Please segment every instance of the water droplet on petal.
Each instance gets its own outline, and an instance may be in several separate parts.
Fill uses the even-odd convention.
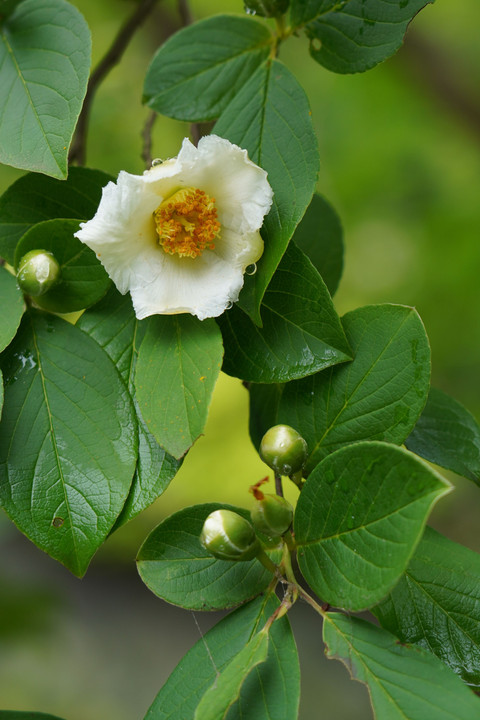
[[[159,165],[163,163],[163,159],[159,158],[156,158],[152,160],[151,166],[153,167]]]
[[[226,310],[230,310],[233,306],[233,302],[232,301],[228,301],[225,307]]]
[[[256,263],[251,263],[253,264],[248,265],[245,270],[245,274],[250,276],[255,274],[257,270],[257,268]]]

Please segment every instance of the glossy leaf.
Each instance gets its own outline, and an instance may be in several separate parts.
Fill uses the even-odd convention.
[[[155,594],[168,602],[187,609],[200,610],[224,609],[254,597],[266,588],[272,576],[257,559],[239,562],[215,559],[200,543],[199,538],[205,520],[212,511],[225,507],[231,509],[249,519],[249,511],[216,503],[209,503],[186,508],[170,516],[153,530],[140,548],[137,559],[138,571],[143,581]]]
[[[140,347],[135,374],[136,395],[142,415],[150,432],[167,452],[177,458],[181,458],[203,431],[207,417],[212,392],[221,368],[223,349],[220,331],[214,321],[210,319],[201,322],[188,314],[167,316],[156,316],[149,318],[146,332]]]
[[[334,7],[339,5],[338,0],[291,0],[290,17],[292,26],[298,28],[314,20],[333,9]]]
[[[101,198],[102,188],[113,178],[103,172],[86,168],[72,167],[67,180],[63,181],[31,173],[23,176],[10,186],[0,198],[0,255],[13,265],[16,245],[20,238],[31,226],[49,219],[60,218],[67,218],[87,220],[94,216]]]
[[[423,325],[415,309],[397,305],[376,305],[363,307],[346,314],[342,319],[346,335],[354,356],[353,361],[286,385],[279,406],[278,421],[294,426],[307,442],[309,453],[306,468],[307,475],[324,456],[346,444],[363,440],[382,440],[398,444],[402,444],[413,428],[424,406],[428,394],[430,373],[430,349]]]
[[[138,321],[134,313],[130,296],[122,296],[113,285],[105,297],[96,305],[83,314],[76,325],[92,337],[107,353],[112,359],[131,392],[133,392],[133,379],[138,349],[146,328],[146,323]],[[164,492],[182,464],[163,450],[149,431],[134,399],[134,404],[137,411],[139,450],[137,465],[129,495],[115,527],[122,525],[140,513]]]
[[[329,292],[333,296],[337,289],[343,270],[343,231],[339,217],[327,200],[318,194],[314,194],[311,202],[304,216],[297,227],[293,236],[294,242],[309,258],[322,277]]]
[[[341,323],[324,282],[304,253],[293,245],[289,245],[265,294],[262,306],[263,327],[258,329],[245,313],[235,306],[218,319],[222,332],[225,349],[223,369],[228,374],[256,383],[283,382],[305,376],[336,364],[350,360],[352,356]]]
[[[32,312],[26,315],[16,339],[3,354],[2,361],[6,389],[2,421],[0,425],[0,498],[3,507],[20,529],[36,544],[79,576],[83,575],[95,551],[107,536],[126,500],[136,463],[137,445],[135,415],[129,394],[113,363],[103,350],[83,332],[59,318]]]
[[[471,720],[480,716],[480,700],[441,662],[431,654],[421,649],[403,645],[390,633],[359,618],[328,612],[324,625],[324,639],[327,646],[327,657],[342,660],[353,678],[367,685],[375,716],[380,719],[397,720]]]
[[[338,73],[354,73],[368,70],[395,53],[401,45],[408,25],[417,12],[434,0],[349,0],[346,2],[336,3],[336,7],[307,25],[306,32],[311,41],[310,52],[314,59],[328,69]]]
[[[273,37],[268,27],[250,18],[230,15],[217,15],[183,28],[168,39],[156,53],[147,72],[144,89],[144,101],[157,112],[184,121],[208,121],[217,118],[257,68],[268,56],[272,45]]]
[[[423,462],[410,453],[396,446],[377,442],[364,442],[347,446],[328,456],[313,471],[304,485],[297,504],[294,525],[300,571],[317,594],[330,605],[356,611],[365,609],[379,602],[392,588],[402,575],[420,539],[429,513],[434,503],[451,489],[450,484]]]
[[[270,427],[277,424],[278,408],[284,385],[280,384],[254,384],[252,383],[249,388],[250,403],[249,406],[249,432],[251,440],[257,450],[258,450],[263,436]]]
[[[425,534],[400,581],[382,603],[373,609],[382,626],[397,636],[402,642],[415,644],[431,652],[451,668],[467,683],[480,687],[480,555],[444,537],[430,528],[426,528]]]
[[[20,168],[46,174],[58,178],[65,178],[68,172],[67,163],[68,150],[85,94],[90,66],[91,41],[89,28],[80,12],[73,6],[63,0],[23,0],[0,26],[0,67],[2,80],[0,84],[0,105],[2,112],[0,119],[0,162]]]
[[[412,432],[404,443],[411,450],[427,460],[464,476],[480,485],[480,427],[476,420],[467,409],[458,402],[440,390],[431,388],[427,403]]]
[[[196,707],[207,688],[214,682],[218,672],[222,671],[245,645],[253,634],[260,630],[279,604],[275,596],[270,595],[266,598],[260,597],[239,608],[223,619],[199,640],[180,662],[156,697],[144,720],[193,720]],[[297,651],[287,616],[273,623],[270,631],[268,659],[252,672],[242,686],[239,699],[228,711],[228,720],[241,720],[247,717],[257,720],[297,720],[300,688],[300,675]]]
[[[105,295],[111,283],[110,278],[92,250],[72,235],[79,229],[79,221],[68,219],[54,219],[36,224],[25,233],[17,245],[15,253],[15,266],[17,270],[22,257],[31,250],[40,249],[50,251],[60,265],[60,279],[52,288],[42,295],[35,297],[35,303],[43,308],[54,312],[65,313],[77,311],[94,304]]]
[[[202,698],[195,712],[194,720],[223,720],[229,709],[238,698],[244,682],[256,666],[266,661],[268,650],[268,632],[263,630],[251,637],[247,643],[215,679]]]
[[[249,314],[256,324],[261,324],[260,305],[266,289],[279,263],[296,226],[302,217],[311,199],[317,178],[318,166],[317,142],[311,119],[308,101],[302,88],[287,68],[276,59],[265,63],[258,69],[224,111],[215,126],[215,133],[248,150],[249,157],[268,172],[268,179],[274,191],[273,206],[265,220],[262,232],[265,242],[265,250],[257,266],[256,274],[246,278],[239,302],[242,309]]]
[[[0,268],[0,307],[2,310],[0,313],[0,352],[7,347],[15,335],[21,320],[25,307],[23,296],[17,285],[15,277],[4,268]]]

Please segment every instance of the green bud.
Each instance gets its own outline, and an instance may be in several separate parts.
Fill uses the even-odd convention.
[[[17,282],[22,291],[31,296],[36,297],[45,294],[58,281],[60,274],[60,268],[59,264],[51,252],[40,249],[30,251],[23,256],[19,262],[17,274]]]
[[[244,6],[247,14],[258,15],[264,17],[278,17],[284,14],[288,9],[291,0],[244,0]]]
[[[289,502],[284,498],[273,494],[267,494],[257,501],[251,512],[251,516],[253,524],[256,530],[270,538],[281,536],[288,530],[292,522],[293,516],[293,508]]]
[[[213,512],[206,518],[200,536],[200,541],[204,548],[214,556],[222,560],[243,561],[250,560],[258,555],[261,548],[252,525],[247,520],[237,513],[226,509],[221,509]]]
[[[276,425],[269,429],[265,434],[262,439],[259,452],[262,459],[277,475],[284,475],[289,476],[301,470],[307,458],[307,446],[306,442],[300,434],[293,428],[287,425]]]

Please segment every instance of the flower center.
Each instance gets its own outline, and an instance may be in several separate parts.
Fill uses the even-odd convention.
[[[201,255],[205,249],[215,249],[214,240],[218,237],[220,229],[215,201],[203,191],[192,187],[187,187],[176,192],[160,204],[153,214],[159,243],[163,248],[165,252],[172,255],[177,254],[181,257],[188,257],[195,258]]]

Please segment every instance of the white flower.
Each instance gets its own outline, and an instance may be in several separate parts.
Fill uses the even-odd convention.
[[[140,177],[121,171],[116,184],[111,181],[103,190],[101,202],[93,219],[81,225],[76,237],[93,249],[121,293],[130,292],[137,317],[141,319],[153,314],[172,314],[188,312],[202,319],[218,316],[237,299],[243,284],[245,268],[258,260],[264,249],[259,230],[272,204],[272,194],[266,172],[249,160],[246,151],[224,139],[211,135],[201,139],[197,148],[186,138],[177,157],[154,166]]]

